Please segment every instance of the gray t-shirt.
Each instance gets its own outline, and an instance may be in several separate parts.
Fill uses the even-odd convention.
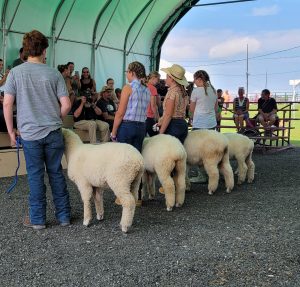
[[[62,121],[60,117],[60,108],[59,97],[68,96],[68,92],[62,75],[56,70],[41,63],[33,63],[27,62],[12,69],[7,78],[5,88],[5,94],[10,94],[16,97],[17,109],[17,123],[21,136],[25,140],[36,140],[44,138],[52,131],[56,130],[62,126]]]

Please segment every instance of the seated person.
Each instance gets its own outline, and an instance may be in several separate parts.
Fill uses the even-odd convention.
[[[109,142],[109,126],[107,123],[97,119],[97,116],[100,116],[102,113],[101,109],[96,105],[97,99],[97,93],[94,93],[87,90],[84,95],[80,99],[75,102],[73,108],[74,128],[81,130],[88,130],[89,134],[90,143],[97,143],[96,134],[96,130],[100,130],[100,142]]]
[[[109,125],[110,131],[112,131],[115,114],[116,110],[116,106],[113,100],[112,99],[112,92],[113,90],[108,86],[104,86],[101,91],[100,93],[101,97],[100,100],[98,100],[96,105],[101,109],[102,113],[101,115],[97,116],[97,118],[108,123]]]
[[[244,128],[244,121],[248,119],[249,119],[249,99],[245,97],[245,91],[243,87],[239,87],[238,92],[238,97],[235,98],[233,102],[233,110],[234,116],[233,114],[235,124],[237,129],[237,132],[241,132]]]
[[[222,93],[223,93],[222,89],[218,89],[217,92],[217,97],[218,109],[216,115],[217,125],[220,126],[221,122],[221,116],[222,110],[224,103],[224,98],[222,97]]]
[[[259,115],[258,113],[257,119],[262,125],[262,126],[266,128],[270,127],[275,124],[275,123],[278,118],[276,112],[277,114],[277,104],[275,99],[270,97],[270,92],[268,89],[264,89],[261,93],[261,97],[258,101],[258,109]]]

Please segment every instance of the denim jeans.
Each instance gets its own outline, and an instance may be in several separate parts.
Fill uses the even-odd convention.
[[[145,136],[145,123],[143,122],[127,121],[122,121],[122,122],[118,129],[117,136],[117,141],[123,143],[127,143],[133,146],[139,150],[141,153],[144,138]]]
[[[147,117],[146,122],[146,130],[145,135],[147,135],[147,133],[150,137],[154,136],[158,134],[158,132],[154,131],[153,130],[153,125],[156,123],[154,118],[151,118]]]
[[[49,133],[45,138],[39,140],[29,141],[22,139],[22,143],[26,162],[26,165],[30,190],[29,197],[29,213],[31,224],[45,224],[46,220],[46,187],[44,180],[45,166],[47,171],[52,192],[53,201],[55,206],[55,214],[58,221],[62,223],[70,221],[70,210],[69,195],[67,189],[66,182],[62,170],[61,162],[64,150],[64,143],[61,129],[59,129]]]
[[[187,137],[188,131],[188,126],[187,122],[183,119],[171,119],[171,120],[165,132],[165,134],[168,134],[173,136],[179,139],[181,142],[183,144],[186,137]]]

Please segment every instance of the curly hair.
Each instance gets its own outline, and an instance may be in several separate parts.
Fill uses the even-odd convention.
[[[201,78],[202,79],[205,91],[205,94],[208,95],[207,92],[207,87],[211,86],[214,92],[216,93],[216,91],[212,84],[211,85],[210,78],[207,72],[203,70],[199,70],[195,72],[193,76],[194,76],[195,79]]]
[[[135,73],[136,77],[140,80],[143,85],[146,85],[145,81],[146,79],[146,73],[145,68],[143,64],[137,61],[133,61],[135,62],[131,62],[128,66],[128,71]]]
[[[24,53],[26,56],[30,56],[34,57],[41,56],[44,50],[49,47],[48,40],[40,31],[34,30],[33,31],[26,33],[23,38],[23,45]]]

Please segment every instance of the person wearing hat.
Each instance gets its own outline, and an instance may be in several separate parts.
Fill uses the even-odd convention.
[[[188,133],[188,125],[185,119],[186,112],[186,108],[188,103],[188,96],[185,87],[188,87],[188,82],[185,77],[185,69],[179,65],[174,64],[170,67],[160,69],[167,74],[166,81],[166,85],[169,87],[163,103],[163,114],[158,123],[159,129],[159,134],[169,134],[176,137],[183,143]]]
[[[96,105],[101,109],[102,113],[97,118],[100,120],[107,122],[109,125],[110,131],[112,131],[114,118],[115,118],[116,106],[111,96],[113,91],[109,86],[104,86],[101,91],[100,94],[101,98],[98,100]]]

